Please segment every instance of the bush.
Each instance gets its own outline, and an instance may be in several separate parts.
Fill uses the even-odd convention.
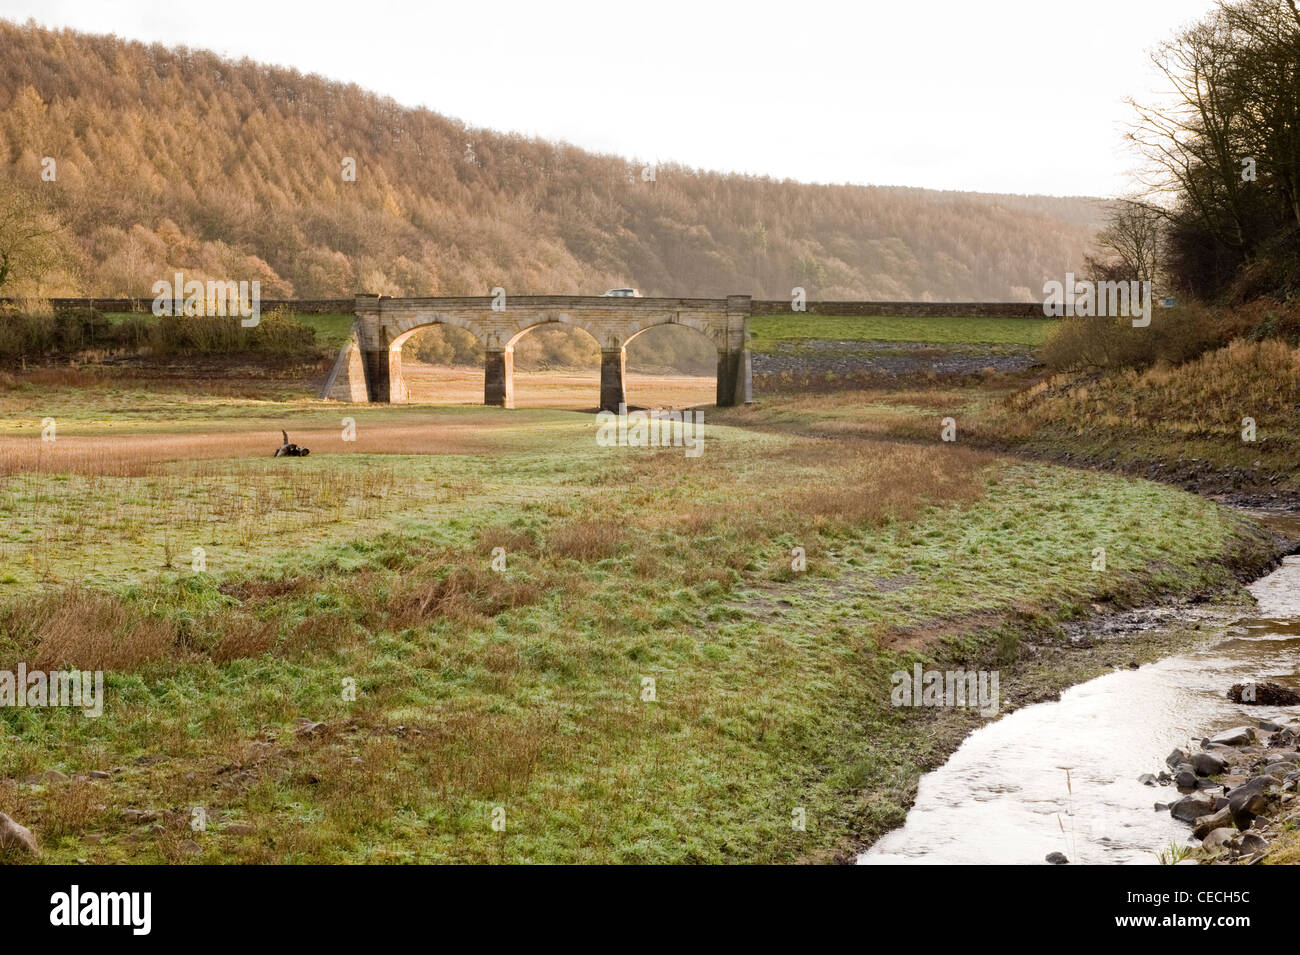
[[[261,315],[258,325],[247,329],[238,316],[162,316],[151,326],[148,347],[157,354],[207,355],[237,353],[253,351],[282,355],[308,352],[314,348],[315,330],[278,310]]]
[[[1158,363],[1179,364],[1225,344],[1234,336],[1234,323],[1203,307],[1192,305],[1169,310],[1158,309],[1153,313],[1150,326],[1135,329],[1130,318],[1065,318],[1048,336],[1039,354],[1046,365],[1056,371],[1084,371],[1120,368],[1144,369]]]
[[[263,315],[257,327],[244,328],[239,317],[159,317],[132,315],[115,322],[93,308],[73,308],[46,314],[28,312],[10,306],[0,312],[0,359],[34,359],[59,355],[73,355],[90,350],[151,351],[158,354],[215,354],[254,351],[283,355],[304,353],[315,349],[315,330],[276,310]]]
[[[40,310],[26,311],[10,306],[0,313],[0,358],[34,358],[50,354],[68,354],[93,348],[117,348],[116,329],[100,312],[92,308],[76,308],[47,313]]]

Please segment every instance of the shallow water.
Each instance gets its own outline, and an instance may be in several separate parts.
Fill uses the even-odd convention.
[[[1300,687],[1300,558],[1296,556],[1249,588],[1259,603],[1256,613],[1225,628],[1222,637],[1201,648],[1131,670],[1114,672],[1069,689],[1056,701],[1028,706],[974,731],[943,766],[921,778],[916,801],[903,827],[888,834],[859,857],[858,864],[1040,864],[1049,852],[1063,851],[1072,863],[1155,864],[1158,851],[1189,842],[1190,828],[1153,807],[1180,798],[1173,786],[1148,786],[1136,781],[1140,775],[1165,770],[1164,759],[1173,748],[1189,746],[1221,729],[1281,717],[1288,721],[1300,720],[1300,707],[1243,706],[1225,699],[1232,683],[1268,680]],[[1300,522],[1292,515],[1267,522],[1289,537]]]

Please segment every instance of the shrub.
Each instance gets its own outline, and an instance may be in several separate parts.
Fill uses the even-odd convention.
[[[206,355],[257,351],[275,354],[292,354],[309,351],[314,347],[315,335],[314,329],[277,310],[262,315],[258,324],[250,328],[243,327],[241,318],[234,316],[163,316],[153,325],[149,343],[151,350],[160,354]]]
[[[305,353],[314,349],[316,330],[277,310],[262,315],[257,327],[244,328],[239,317],[172,316],[157,318],[133,314],[115,322],[93,308],[68,308],[48,314],[9,306],[0,311],[0,359],[34,359],[58,355],[73,355],[89,350],[151,351],[157,354],[217,354],[256,351],[279,355]]]
[[[1192,305],[1169,310],[1157,309],[1148,327],[1134,328],[1129,318],[1065,318],[1048,336],[1040,352],[1044,363],[1056,371],[1083,371],[1125,368],[1143,369],[1160,362],[1178,364],[1224,344],[1233,337],[1231,326],[1222,317],[1203,307]]]

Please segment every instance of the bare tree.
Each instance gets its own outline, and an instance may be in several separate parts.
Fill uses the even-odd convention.
[[[1152,164],[1152,175],[1145,182],[1155,192],[1177,195],[1195,211],[1205,228],[1225,244],[1240,249],[1246,246],[1245,223],[1241,199],[1241,185],[1240,98],[1231,81],[1237,70],[1228,30],[1220,15],[1214,13],[1207,20],[1194,24],[1157,49],[1151,60],[1168,82],[1173,98],[1168,104],[1144,106],[1130,100],[1139,116],[1128,137]]]
[[[1233,80],[1241,91],[1244,156],[1252,158],[1268,182],[1275,186],[1288,218],[1300,227],[1300,6],[1296,0],[1248,0],[1236,3],[1220,2],[1220,13],[1237,54],[1238,66]]]
[[[1166,212],[1162,208],[1134,199],[1124,199],[1113,204],[1107,225],[1096,235],[1101,257],[1088,256],[1088,266],[1097,277],[1104,280],[1120,280],[1155,281],[1160,268]]]
[[[1300,0],[1219,0],[1216,9],[1157,49],[1151,58],[1169,84],[1168,97],[1155,105],[1139,105],[1130,137],[1150,164],[1144,184],[1168,211],[1165,238],[1167,271],[1182,285],[1213,295],[1224,290],[1248,263],[1264,260],[1265,273],[1277,276],[1276,288],[1294,287],[1296,271],[1287,263],[1300,227]]]

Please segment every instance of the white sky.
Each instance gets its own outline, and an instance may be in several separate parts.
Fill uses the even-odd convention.
[[[317,0],[309,3],[278,0],[0,0],[0,17],[169,44],[183,44],[322,74],[479,126],[525,133],[636,159],[818,182],[845,182],[1020,193],[1115,195],[1126,191],[1138,162],[1121,140],[1130,113],[1124,97],[1149,98],[1158,85],[1146,53],[1181,25],[1206,13],[1213,0],[801,0],[778,3],[663,0],[455,0]]]

